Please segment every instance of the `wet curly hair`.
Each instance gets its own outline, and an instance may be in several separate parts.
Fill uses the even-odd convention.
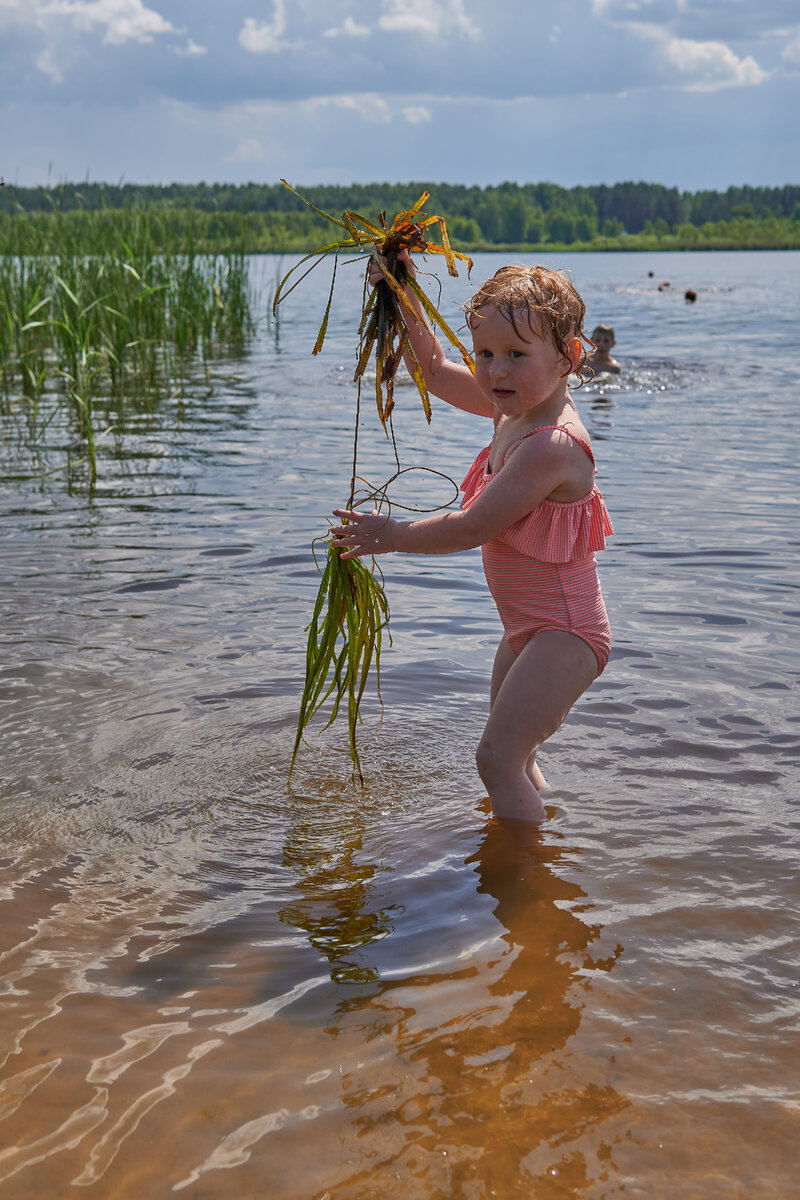
[[[570,364],[564,376],[574,371],[583,383],[583,370],[587,355],[586,347],[592,345],[582,329],[586,310],[583,300],[569,279],[562,273],[540,265],[529,267],[509,265],[499,269],[490,279],[484,282],[465,307],[467,325],[473,330],[483,308],[493,307],[499,310],[521,337],[518,320],[523,313],[532,332],[539,334],[531,325],[531,313],[539,313],[545,332],[556,349]],[[581,360],[573,366],[570,357],[569,341],[576,338],[581,340]]]

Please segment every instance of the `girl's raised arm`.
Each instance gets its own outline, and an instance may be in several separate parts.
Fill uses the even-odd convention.
[[[418,315],[420,321],[414,322],[403,314],[411,347],[422,370],[426,385],[430,392],[451,405],[464,411],[487,417],[494,417],[494,411],[491,401],[483,394],[468,367],[462,362],[454,362],[448,359],[418,299],[410,289],[406,289],[406,294]],[[416,268],[405,250],[400,257],[412,277],[416,278]],[[379,268],[373,264],[370,273],[369,281],[375,285],[382,277]],[[413,373],[413,364],[406,354],[403,359],[409,372]]]

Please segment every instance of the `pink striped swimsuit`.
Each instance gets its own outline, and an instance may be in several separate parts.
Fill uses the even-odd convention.
[[[599,584],[594,552],[605,547],[605,537],[614,531],[601,492],[594,485],[589,493],[577,501],[563,502],[547,499],[482,548],[485,575],[503,624],[507,641],[516,655],[534,635],[547,630],[563,630],[579,636],[595,651],[600,675],[608,661],[611,643],[610,627]],[[477,457],[460,487],[463,492],[462,509],[470,507],[496,475],[489,471],[488,463],[491,446],[487,446]],[[594,464],[594,456],[587,442],[563,426],[548,425],[532,430],[523,437],[554,428],[568,435],[583,448]],[[510,445],[502,462],[504,466],[513,448],[524,438]]]

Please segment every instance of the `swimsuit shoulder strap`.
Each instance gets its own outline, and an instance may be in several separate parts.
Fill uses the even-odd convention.
[[[554,424],[552,425],[544,425],[536,428],[523,435],[511,444],[506,451],[503,461],[504,466],[510,453],[523,440],[540,432],[548,430],[557,430],[566,434],[580,445],[595,466],[595,460],[590,446],[587,441],[572,431],[567,426]]]

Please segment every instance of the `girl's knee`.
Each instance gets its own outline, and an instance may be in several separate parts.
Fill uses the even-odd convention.
[[[525,761],[518,763],[514,761],[507,745],[503,746],[486,731],[478,744],[475,757],[478,774],[488,788],[491,782],[496,782],[519,775],[524,771],[528,758],[533,747],[525,754]]]
[[[485,780],[487,773],[491,771],[493,756],[490,748],[482,738],[476,749],[475,758],[478,773],[482,780]]]

